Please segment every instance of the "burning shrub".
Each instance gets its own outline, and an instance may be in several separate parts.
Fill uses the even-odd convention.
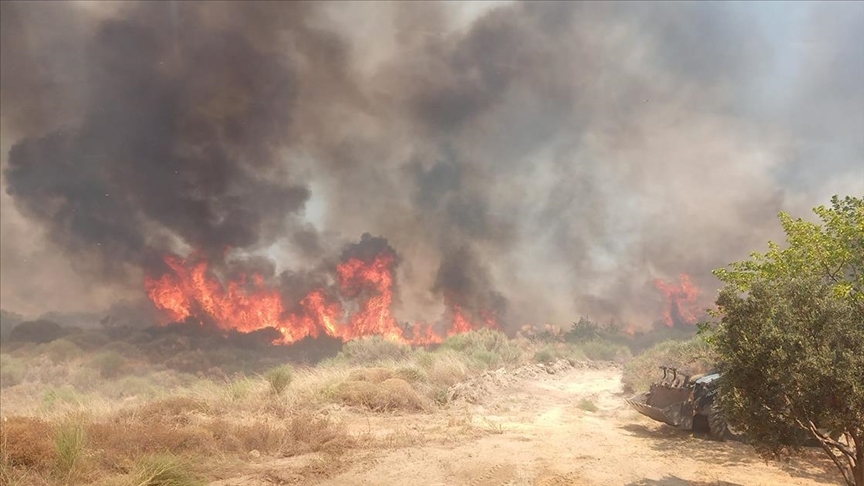
[[[9,333],[9,342],[46,343],[53,341],[62,337],[65,333],[64,329],[58,324],[52,321],[40,319],[39,320],[23,322],[12,329]]]
[[[56,450],[52,441],[52,433],[51,426],[45,421],[30,417],[9,417],[3,419],[0,429],[0,441],[3,466],[22,467],[39,471],[44,470],[52,466],[57,460]]]

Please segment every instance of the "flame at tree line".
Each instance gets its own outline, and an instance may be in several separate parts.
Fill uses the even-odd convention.
[[[688,274],[681,274],[677,285],[673,282],[666,282],[660,279],[655,279],[654,283],[655,287],[663,293],[666,298],[666,308],[664,312],[664,320],[667,325],[671,327],[676,324],[693,324],[697,321],[697,317],[702,310],[699,308],[698,299],[701,293],[700,289],[693,284]]]
[[[156,307],[163,311],[168,321],[181,321],[191,317],[213,323],[221,329],[248,332],[270,327],[282,332],[281,344],[290,344],[308,336],[315,337],[326,335],[347,340],[364,336],[379,335],[389,340],[414,344],[430,344],[442,342],[444,337],[481,328],[500,328],[493,316],[487,312],[481,312],[481,321],[473,322],[458,305],[448,305],[449,329],[439,333],[429,324],[418,323],[406,328],[398,323],[392,312],[395,255],[384,251],[369,261],[353,257],[336,266],[336,273],[341,299],[331,295],[323,288],[311,291],[299,303],[299,310],[289,313],[279,291],[265,283],[260,275],[245,276],[223,283],[211,273],[207,261],[194,254],[186,259],[168,254],[163,258],[170,271],[157,278],[146,276],[145,289]],[[343,299],[356,302],[357,309],[349,313],[343,308]]]
[[[441,343],[445,337],[483,328],[500,329],[494,314],[485,309],[479,310],[480,319],[471,319],[466,311],[445,295],[446,325],[437,328],[430,324],[419,323],[409,326],[400,325],[392,311],[394,280],[395,254],[385,251],[370,259],[350,258],[336,266],[336,274],[339,296],[323,288],[311,291],[300,300],[299,305],[287,306],[279,290],[267,284],[261,275],[255,274],[224,282],[212,274],[207,261],[195,253],[186,259],[168,254],[163,258],[169,270],[158,278],[145,277],[145,288],[150,299],[164,314],[167,323],[191,318],[212,323],[220,329],[247,332],[273,327],[283,335],[277,344],[290,344],[306,337],[330,336],[345,340],[378,334],[388,340],[419,345]],[[700,310],[697,301],[701,292],[686,274],[680,274],[678,284],[656,279],[653,284],[666,298],[664,321],[669,326],[695,323]],[[350,301],[353,311],[347,311],[345,307]]]

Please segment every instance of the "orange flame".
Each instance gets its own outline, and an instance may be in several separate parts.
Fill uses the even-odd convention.
[[[300,300],[297,312],[288,313],[278,290],[267,286],[262,275],[254,274],[248,280],[246,276],[224,282],[213,275],[206,260],[195,254],[186,259],[170,255],[165,256],[164,260],[170,271],[157,278],[145,277],[145,289],[155,306],[164,313],[166,323],[191,318],[213,323],[220,329],[247,332],[270,327],[277,329],[283,336],[275,344],[289,344],[309,336],[327,335],[345,340],[366,336],[378,335],[392,341],[423,345],[443,342],[444,337],[466,332],[483,327],[498,328],[494,315],[481,313],[482,324],[472,323],[459,306],[449,305],[450,328],[444,333],[439,333],[429,324],[400,325],[392,313],[395,255],[385,252],[368,261],[352,258],[338,265],[336,269],[341,297],[353,302],[349,310],[344,308],[341,301],[332,297],[323,289],[314,290]]]
[[[701,311],[697,303],[701,290],[693,284],[690,278],[686,273],[679,276],[679,285],[672,282],[667,283],[661,279],[655,279],[654,283],[655,287],[661,291],[666,298],[666,308],[664,312],[664,320],[667,325],[671,327],[678,323],[694,324],[697,320],[697,316]]]

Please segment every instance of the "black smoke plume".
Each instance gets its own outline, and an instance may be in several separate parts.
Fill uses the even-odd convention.
[[[785,210],[802,215],[834,194],[864,194],[864,6],[857,4],[795,4],[795,15],[771,7],[715,3],[672,3],[344,4],[167,1],[108,3],[2,2],[2,51],[3,245],[3,308],[38,314],[44,305],[70,310],[103,307],[141,290],[142,272],[160,272],[162,254],[198,251],[224,276],[254,270],[277,282],[288,303],[295,303],[311,288],[334,287],[334,266],[347,256],[386,249],[398,255],[398,319],[435,321],[449,302],[474,315],[495,312],[508,325],[570,323],[578,314],[640,326],[657,320],[666,305],[651,281],[689,273],[709,305],[716,282],[709,272],[780,236],[775,213]],[[367,232],[387,239],[365,237],[357,247],[345,247]]]

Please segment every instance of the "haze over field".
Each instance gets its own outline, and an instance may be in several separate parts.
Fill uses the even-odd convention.
[[[199,310],[203,297],[188,289],[180,302],[152,292],[161,277],[179,289],[183,280],[164,261],[190,255],[256,298],[276,295],[271,324],[326,329],[327,304],[341,306],[334,314],[444,325],[458,331],[460,315],[474,327],[570,322],[580,314],[643,328],[660,320],[689,319],[690,307],[670,317],[664,290],[691,282],[702,293],[680,297],[696,310],[710,306],[717,284],[709,272],[782,235],[775,218],[779,210],[803,215],[835,194],[864,195],[864,3],[713,3],[467,4],[103,3],[3,3],[2,8],[2,112],[2,231],[0,293],[3,309],[34,316],[47,311],[104,311],[121,300],[147,302],[156,319],[181,319]],[[224,297],[245,312],[253,305]]]

